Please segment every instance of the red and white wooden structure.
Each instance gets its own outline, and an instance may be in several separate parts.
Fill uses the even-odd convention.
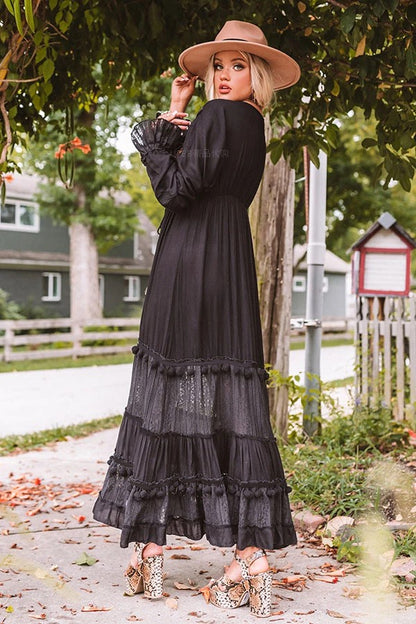
[[[416,247],[416,241],[401,227],[390,213],[385,212],[352,247],[353,255],[353,292],[358,295],[369,296],[408,296],[410,288],[410,269],[411,253]]]

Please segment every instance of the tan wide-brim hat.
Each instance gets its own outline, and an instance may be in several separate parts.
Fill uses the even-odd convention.
[[[296,83],[300,76],[300,69],[295,60],[280,50],[270,47],[265,36],[259,27],[251,23],[234,20],[226,22],[214,41],[194,45],[181,53],[178,60],[180,67],[189,75],[197,76],[204,81],[210,58],[217,52],[228,50],[237,50],[256,55],[269,63],[273,76],[273,85],[275,90],[286,88]]]

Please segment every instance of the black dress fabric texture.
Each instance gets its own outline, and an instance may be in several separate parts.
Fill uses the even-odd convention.
[[[140,122],[131,135],[146,167],[157,198],[165,209],[143,309],[138,342],[132,349],[135,354],[128,402],[104,483],[94,507],[94,519],[121,529],[121,548],[135,541],[165,544],[167,535],[181,535],[197,541],[205,535],[212,545],[275,549],[296,543],[284,471],[270,423],[254,258],[247,210],[257,190],[263,172],[265,155],[264,123],[262,115],[251,104],[217,99],[206,103],[186,133],[162,118]]]

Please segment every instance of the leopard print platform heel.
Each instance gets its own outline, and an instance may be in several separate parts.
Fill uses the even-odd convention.
[[[272,575],[270,571],[260,573],[250,576],[249,569],[255,560],[267,555],[264,550],[258,550],[252,555],[244,559],[235,554],[235,558],[240,565],[244,584],[247,588],[249,593],[249,600],[250,610],[252,614],[258,617],[269,617],[271,613],[271,599]]]
[[[146,544],[136,542],[134,547],[137,554],[137,568],[130,564],[125,573],[127,588],[124,595],[132,596],[136,594],[143,593],[144,597],[155,600],[160,599],[163,595],[163,554],[143,558],[143,550]]]
[[[211,581],[209,587],[210,591],[209,596],[209,601],[214,605],[221,608],[229,608],[233,609],[248,604],[249,600],[249,593],[242,581],[234,581],[227,577],[227,575],[223,575],[220,579]]]

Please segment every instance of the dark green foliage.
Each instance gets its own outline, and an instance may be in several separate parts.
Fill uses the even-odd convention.
[[[52,110],[64,110],[71,102],[79,109],[90,110],[100,95],[112,99],[120,87],[130,97],[144,99],[143,82],[174,66],[179,52],[187,46],[212,39],[227,19],[251,20],[262,27],[271,45],[282,49],[297,59],[302,69],[302,78],[296,87],[280,92],[271,115],[282,125],[297,128],[271,145],[274,160],[281,151],[297,166],[302,160],[302,146],[306,144],[315,163],[319,149],[331,150],[338,140],[333,120],[352,109],[360,108],[367,119],[373,113],[377,122],[376,136],[386,186],[390,179],[396,179],[407,189],[416,164],[413,151],[415,146],[415,78],[414,5],[406,1],[368,0],[345,1],[345,8],[338,2],[284,0],[277,5],[271,0],[263,3],[208,0],[172,2],[168,0],[130,0],[103,2],[96,0],[49,0],[39,6],[35,21],[36,33],[27,32],[27,45],[33,56],[22,54],[9,63],[9,79],[40,77],[28,86],[11,84],[7,91],[7,100],[15,141],[19,142],[23,132],[34,135]],[[0,37],[0,58],[6,58],[17,22],[7,11]]]
[[[8,319],[15,320],[22,319],[23,317],[19,308],[19,305],[12,301],[8,293],[1,289],[0,290],[0,320],[4,320]]]

